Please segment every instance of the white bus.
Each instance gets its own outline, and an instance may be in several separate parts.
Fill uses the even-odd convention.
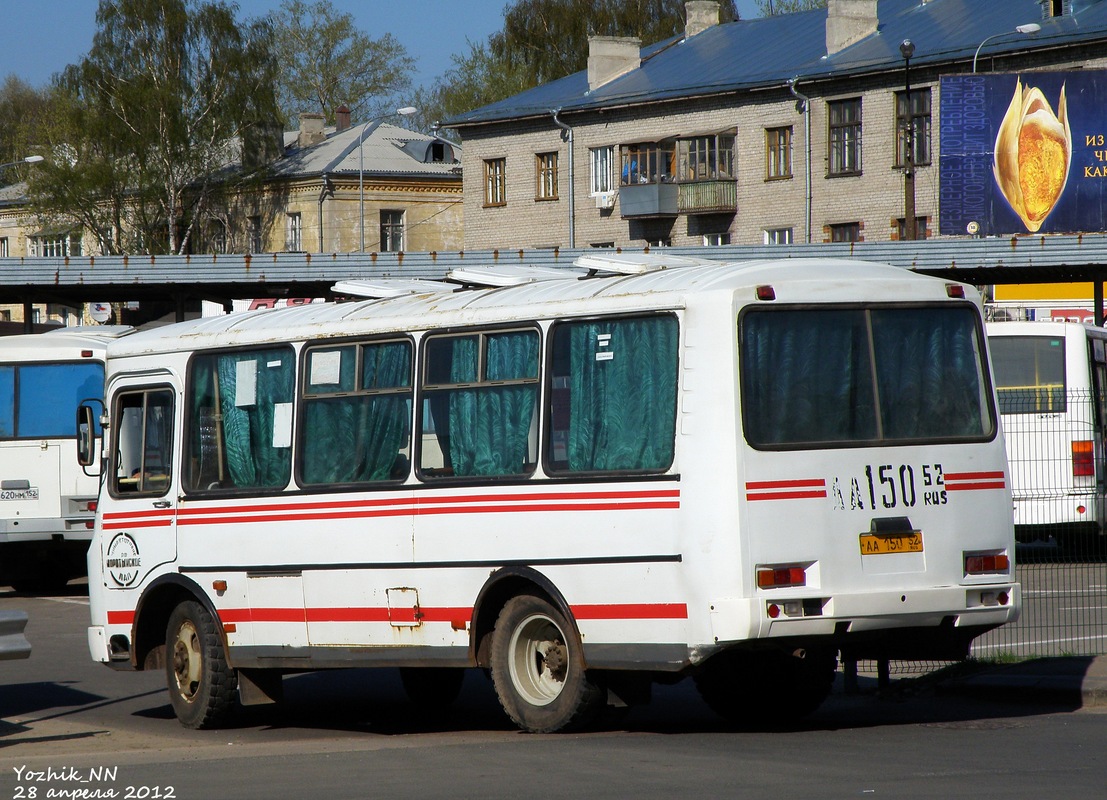
[[[234,706],[278,699],[282,674],[331,667],[399,667],[408,694],[421,703],[452,700],[466,667],[487,669],[506,713],[525,731],[557,731],[585,725],[605,706],[645,701],[653,681],[693,676],[707,703],[725,717],[754,724],[810,713],[830,692],[838,658],[964,658],[974,637],[1017,617],[1021,593],[1013,573],[1011,500],[977,294],[970,288],[883,265],[815,260],[720,263],[648,255],[583,257],[559,280],[540,270],[469,270],[455,281],[514,284],[487,288],[421,283],[377,299],[239,314],[145,331],[110,345],[107,384],[110,444],[90,561],[90,654],[97,661],[138,669],[165,668],[173,709],[186,727],[217,726]]]
[[[1047,321],[1005,321],[986,324],[1011,474],[1016,536],[1020,542],[1050,542],[1074,553],[1093,552],[1103,547],[1105,527],[1105,434],[1107,430],[1107,331],[1089,324]]]
[[[76,408],[83,401],[103,398],[105,348],[108,341],[133,330],[125,326],[102,328],[63,328],[45,333],[0,337],[0,583],[25,591],[61,588],[71,579],[85,574],[87,552],[100,480],[77,464],[74,446]]]

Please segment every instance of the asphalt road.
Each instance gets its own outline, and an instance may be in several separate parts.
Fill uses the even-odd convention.
[[[407,704],[394,671],[353,670],[289,676],[284,704],[245,710],[230,729],[191,732],[178,725],[169,707],[162,673],[118,673],[89,660],[86,648],[87,598],[77,589],[62,597],[24,597],[0,589],[0,609],[24,609],[30,614],[27,635],[34,648],[29,660],[0,662],[0,799],[61,797],[200,798],[504,798],[513,797],[606,798],[746,797],[751,798],[1019,798],[1102,797],[1107,780],[1107,711],[946,695],[926,680],[899,680],[882,693],[865,677],[859,694],[844,695],[840,682],[824,707],[801,725],[782,730],[736,733],[703,706],[690,682],[655,689],[653,702],[612,723],[608,729],[573,735],[527,735],[514,730],[500,710],[489,682],[480,671],[469,672],[460,702],[444,716],[424,716]]]

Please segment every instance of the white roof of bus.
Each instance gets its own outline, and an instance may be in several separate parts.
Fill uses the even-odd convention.
[[[755,302],[755,287],[771,283],[778,303],[948,300],[945,280],[923,276],[895,266],[850,260],[790,259],[687,265],[687,259],[666,268],[653,253],[650,272],[579,278],[579,270],[568,270],[566,279],[529,281],[518,285],[480,289],[460,289],[422,293],[401,293],[393,296],[348,303],[316,303],[281,309],[267,309],[189,321],[137,333],[114,342],[108,351],[113,357],[325,336],[344,336],[375,332],[424,330],[441,327],[617,312],[643,308],[676,308],[685,306],[693,294],[717,291],[737,293],[740,301]],[[975,297],[975,290],[968,289],[968,297]]]
[[[0,362],[51,360],[79,358],[81,350],[92,350],[97,355],[102,356],[109,342],[135,332],[131,326],[104,326],[105,330],[90,326],[60,328],[42,333],[0,336]]]

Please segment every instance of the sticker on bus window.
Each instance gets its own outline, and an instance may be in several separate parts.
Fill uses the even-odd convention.
[[[273,431],[272,448],[286,448],[291,447],[292,435],[292,403],[276,403],[273,407]]]
[[[596,353],[595,358],[596,361],[604,361],[613,360],[614,356],[614,352],[610,351]]]
[[[339,385],[341,376],[341,351],[317,351],[312,353],[309,382],[311,386],[332,385]]]
[[[257,365],[252,359],[236,362],[235,407],[248,407],[256,405],[257,373]]]

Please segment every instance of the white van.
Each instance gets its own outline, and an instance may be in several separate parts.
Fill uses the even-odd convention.
[[[1007,321],[987,323],[987,331],[1011,474],[1016,536],[1020,542],[1048,541],[1074,549],[1102,546],[1104,529],[1105,463],[1104,435],[1107,430],[1107,331],[1088,324],[1050,321]]]

